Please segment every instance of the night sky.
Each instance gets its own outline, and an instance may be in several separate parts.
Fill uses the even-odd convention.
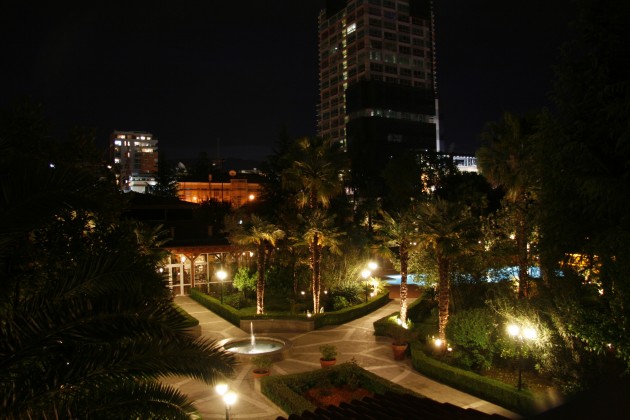
[[[32,6],[23,2],[0,10],[0,44],[3,58],[0,70],[0,108],[24,96],[41,103],[58,136],[72,126],[94,127],[97,133],[99,146],[105,147],[109,133],[116,129],[151,131],[159,140],[159,148],[171,159],[195,158],[201,151],[219,157],[238,157],[261,160],[270,154],[282,125],[286,125],[292,137],[316,134],[316,107],[318,100],[317,16],[324,0],[271,0],[259,1],[152,2],[145,9],[137,4],[113,7],[111,2],[63,8],[56,2],[46,6]],[[449,151],[473,154],[485,122],[498,120],[504,110],[520,113],[548,105],[547,94],[551,86],[552,68],[559,46],[568,34],[567,23],[572,15],[571,0],[503,1],[499,0],[457,1],[436,0],[438,83],[443,138]]]

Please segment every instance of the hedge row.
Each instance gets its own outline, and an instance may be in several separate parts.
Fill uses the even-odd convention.
[[[422,299],[415,299],[408,307],[408,319],[418,322],[427,318],[430,314],[432,309],[435,307],[436,303],[430,300]],[[373,324],[375,332],[374,335],[379,336],[386,336],[387,332],[386,330],[389,318],[393,316],[398,316],[400,312],[394,312],[374,322]]]
[[[424,353],[420,342],[412,342],[411,347],[412,366],[419,372],[431,378],[465,392],[524,415],[529,415],[543,411],[540,402],[527,390],[518,391],[515,387],[496,380],[491,379],[463,369],[458,368],[431,358]]]
[[[293,414],[300,415],[306,410],[313,412],[317,408],[301,395],[307,390],[320,384],[353,384],[378,394],[384,394],[388,391],[403,394],[411,394],[419,397],[423,396],[378,376],[360,367],[356,363],[348,362],[321,369],[301,373],[284,375],[274,375],[261,378],[261,392],[289,415]]]
[[[386,292],[381,294],[374,299],[367,302],[337,311],[320,314],[316,314],[313,318],[315,328],[320,328],[327,325],[337,325],[345,323],[361,317],[370,313],[388,303],[390,295]],[[190,291],[190,297],[205,307],[240,328],[240,319],[263,319],[267,318],[274,319],[306,319],[306,315],[277,315],[279,314],[248,316],[242,317],[238,310],[228,305],[222,305],[219,300],[193,288]]]
[[[210,296],[193,288],[190,291],[190,297],[205,307],[234,325],[240,328],[240,315],[238,310],[228,305],[222,305],[219,299]]]

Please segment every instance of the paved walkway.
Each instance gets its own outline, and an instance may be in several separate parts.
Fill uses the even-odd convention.
[[[319,346],[324,343],[334,344],[338,348],[337,364],[355,359],[358,365],[393,382],[440,402],[447,402],[466,408],[472,408],[490,414],[496,413],[509,418],[520,418],[517,414],[503,408],[436,382],[422,375],[413,369],[409,358],[403,361],[394,361],[389,338],[373,336],[373,325],[374,321],[399,310],[399,299],[393,299],[389,304],[367,316],[339,326],[326,327],[307,333],[264,334],[270,337],[280,337],[292,341],[292,351],[288,358],[273,365],[271,374],[276,375],[302,372],[321,368],[319,364]],[[230,419],[271,419],[288,415],[257,391],[251,371],[252,365],[241,365],[236,368],[236,373],[228,385],[238,393],[238,399],[231,411]],[[216,395],[213,389],[204,383],[184,377],[174,377],[163,381],[178,388],[193,400],[203,419],[225,418],[225,407],[220,397]],[[248,337],[247,333],[216,315],[188,297],[176,297],[175,302],[200,321],[202,335],[215,340]]]

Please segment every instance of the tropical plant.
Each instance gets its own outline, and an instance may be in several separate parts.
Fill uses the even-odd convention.
[[[336,359],[337,354],[337,350],[336,346],[329,344],[324,344],[319,346],[319,350],[321,354],[321,359],[325,361],[331,361]]]
[[[77,166],[59,162],[52,167],[46,159],[15,160],[11,148],[0,147],[5,151],[0,158],[0,186],[3,192],[0,208],[0,279],[6,288],[0,299],[0,410],[6,419],[37,418],[135,418],[141,417],[186,418],[193,409],[190,399],[177,390],[160,382],[160,378],[171,375],[183,375],[210,383],[233,373],[234,357],[222,350],[214,341],[193,338],[188,331],[189,321],[175,308],[164,278],[156,271],[156,255],[138,250],[138,238],[129,226],[116,224],[121,212],[113,213],[116,200],[109,195],[114,186],[100,181]]]
[[[498,349],[496,335],[498,330],[497,325],[500,324],[495,313],[488,308],[476,308],[455,313],[449,322],[446,331],[448,341],[453,347],[453,358],[455,362],[465,368],[479,372],[488,369],[492,366],[493,360],[495,353]]]
[[[273,359],[269,356],[264,354],[260,354],[251,358],[251,363],[255,366],[255,370],[262,372],[263,371],[269,371],[269,370],[273,364]]]
[[[285,236],[285,232],[280,229],[275,225],[264,220],[264,219],[252,214],[250,223],[245,229],[239,225],[230,233],[230,241],[237,244],[246,245],[254,245],[256,248],[258,263],[258,276],[256,286],[256,314],[264,314],[264,302],[265,278],[267,255],[273,248],[278,240]]]
[[[305,221],[305,230],[302,234],[299,244],[308,246],[310,253],[310,258],[309,262],[312,274],[311,281],[311,290],[313,298],[313,312],[318,313],[321,307],[320,303],[321,291],[321,269],[320,267],[323,249],[326,249],[333,253],[339,254],[340,250],[339,245],[342,234],[333,226],[332,219],[325,216],[322,212],[316,211],[309,216]]]
[[[538,187],[534,169],[536,162],[533,137],[535,130],[535,122],[534,117],[519,117],[510,113],[505,113],[501,122],[488,124],[482,134],[484,143],[477,152],[477,162],[483,176],[495,187],[502,187],[505,191],[505,199],[514,215],[513,235],[516,243],[516,254],[519,273],[519,282],[518,293],[519,297],[525,297],[529,295],[529,272],[528,241],[532,228],[531,215],[533,211]]]
[[[430,253],[437,267],[438,275],[438,288],[439,338],[445,342],[445,329],[448,322],[450,297],[450,267],[454,257],[473,252],[479,247],[475,221],[470,215],[467,207],[458,202],[451,202],[435,197],[415,207],[418,226],[418,242],[423,250]]]
[[[301,219],[306,222],[305,232],[301,237],[307,240],[310,253],[310,265],[313,272],[311,286],[313,297],[313,311],[318,313],[321,288],[319,267],[322,249],[327,246],[334,248],[338,245],[336,239],[339,235],[331,230],[331,220],[320,210],[329,207],[332,198],[340,194],[343,189],[342,174],[347,164],[346,160],[339,143],[330,139],[324,139],[317,137],[305,137],[296,142],[290,153],[293,160],[292,165],[282,173],[282,183],[284,188],[294,191],[298,207],[308,209],[308,213]],[[327,232],[331,233],[321,237]]]
[[[398,263],[400,267],[401,282],[400,285],[400,318],[403,322],[407,322],[407,310],[408,306],[407,297],[407,285],[408,265],[410,253],[416,243],[418,234],[416,224],[410,212],[400,212],[392,216],[384,211],[380,211],[382,221],[376,224],[377,237],[382,243],[381,251],[394,263]],[[398,252],[397,255],[392,252],[390,247],[396,247]]]

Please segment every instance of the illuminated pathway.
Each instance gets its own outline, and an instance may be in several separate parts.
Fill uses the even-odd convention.
[[[264,333],[270,337],[280,337],[290,340],[293,346],[289,358],[275,363],[272,368],[272,375],[278,375],[320,369],[319,358],[319,345],[331,342],[338,350],[337,363],[342,363],[353,359],[362,367],[380,376],[439,402],[447,402],[465,408],[470,408],[490,414],[497,414],[510,418],[520,418],[517,414],[478,398],[431,380],[414,370],[409,357],[402,361],[394,361],[389,338],[373,336],[373,321],[398,311],[400,303],[398,299],[392,299],[389,304],[367,316],[339,326],[330,326],[306,333],[286,333],[280,334]],[[257,391],[251,371],[252,365],[242,365],[237,367],[235,376],[228,385],[238,393],[238,399],[231,411],[231,419],[274,419],[279,416],[288,416]],[[199,320],[203,336],[217,340],[229,338],[246,338],[248,334],[203,307],[189,297],[176,297],[175,302],[193,316]],[[211,387],[193,379],[178,377],[163,381],[176,386],[193,400],[203,419],[225,418],[225,407],[223,402]]]

